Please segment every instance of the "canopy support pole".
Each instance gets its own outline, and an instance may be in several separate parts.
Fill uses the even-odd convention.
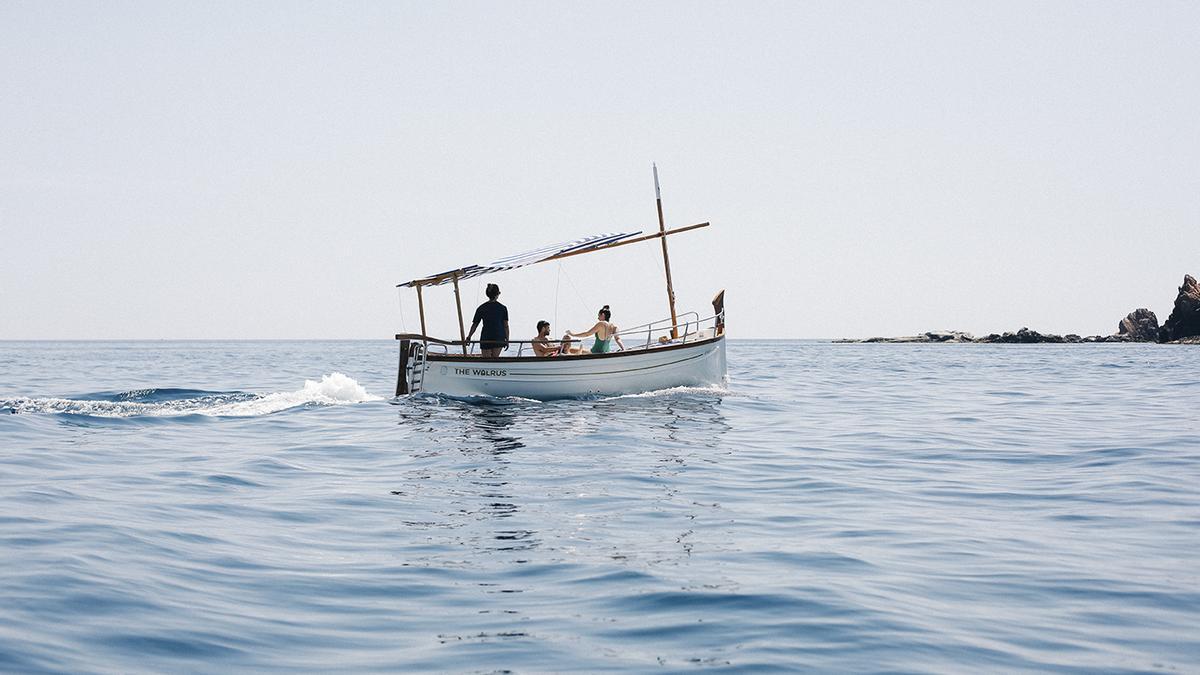
[[[416,288],[418,302],[422,336],[428,336],[428,332],[426,328],[426,324],[422,291],[422,285],[417,283]]]
[[[666,284],[672,323],[672,339],[678,339],[678,325],[672,279],[668,251],[665,226],[658,175],[656,164],[652,164],[653,169],[656,197],[657,213],[659,222],[662,251],[666,278]]]
[[[456,272],[452,277],[455,297],[458,321],[460,332],[460,338],[462,342],[462,348],[464,356],[468,354],[468,344],[467,346],[462,307],[461,302],[459,284],[459,279]]]

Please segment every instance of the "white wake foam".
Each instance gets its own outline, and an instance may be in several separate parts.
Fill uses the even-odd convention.
[[[156,402],[85,400],[61,398],[20,398],[0,401],[0,411],[20,413],[58,413],[120,418],[147,416],[160,417],[199,415],[218,417],[243,417],[263,415],[305,405],[331,406],[381,400],[382,397],[371,395],[356,380],[338,372],[322,376],[320,381],[306,380],[303,387],[296,391],[265,394],[215,393],[196,397]]]
[[[253,416],[267,414],[307,404],[336,405],[382,400],[382,397],[371,395],[355,380],[341,373],[335,372],[324,376],[320,381],[306,380],[303,388],[293,392],[283,392],[268,394],[258,398],[228,403],[216,406],[199,414],[216,416]]]
[[[717,385],[710,385],[706,386],[679,386],[644,392],[604,397],[600,400],[611,400],[645,398],[653,398],[686,394],[693,394],[726,396],[731,393],[727,386]]]

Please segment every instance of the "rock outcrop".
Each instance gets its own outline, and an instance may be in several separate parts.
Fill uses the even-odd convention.
[[[1152,342],[1157,340],[1160,329],[1157,318],[1153,311],[1145,308],[1139,308],[1128,314],[1119,324],[1116,335],[1129,337],[1131,341],[1144,342]]]
[[[1157,337],[1159,342],[1170,342],[1192,337],[1200,336],[1200,285],[1195,278],[1189,275],[1185,275],[1183,283],[1179,288],[1177,297],[1172,312],[1160,329]]]
[[[919,335],[894,337],[874,337],[863,340],[853,340],[853,342],[878,343],[969,343],[975,341],[973,334],[956,331],[931,331]]]
[[[969,343],[1014,344],[1057,343],[1094,343],[1165,342],[1188,344],[1200,344],[1200,283],[1190,275],[1185,275],[1183,283],[1179,288],[1172,312],[1161,327],[1154,312],[1145,308],[1136,309],[1119,322],[1117,334],[1103,336],[1091,336],[1044,334],[1024,327],[1016,332],[995,333],[976,339],[969,333],[954,331],[934,331],[912,336],[834,340],[840,343]]]
[[[834,340],[835,343],[875,343],[898,344],[927,343],[972,343],[995,344],[1039,344],[1122,343],[1144,341],[1125,334],[1082,336],[1075,334],[1062,335],[1043,333],[1024,327],[1016,332],[995,333],[975,339],[970,333],[955,331],[935,331],[913,336],[887,337],[876,337],[864,339],[844,339]]]
[[[980,338],[975,342],[988,343],[1017,344],[1050,343],[1064,343],[1068,341],[1062,336],[1053,334],[1043,334],[1023,326],[1017,333],[1007,332],[1000,334],[991,334]],[[1079,336],[1070,336],[1077,338]]]
[[[832,342],[841,344],[850,343],[917,344],[942,343],[978,343],[1001,344],[1072,343],[1120,342],[1132,342],[1133,338],[1123,335],[1081,337],[1075,333],[1062,336],[1055,334],[1044,334],[1025,327],[1016,332],[995,333],[976,339],[971,333],[956,331],[934,331],[912,336],[886,337],[875,337],[863,339],[839,339]]]

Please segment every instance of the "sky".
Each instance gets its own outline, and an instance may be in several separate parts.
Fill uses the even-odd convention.
[[[651,162],[659,165],[668,228],[710,221],[713,226],[668,238],[679,310],[704,313],[714,292],[725,288],[730,337],[831,338],[964,330],[978,335],[1027,327],[1049,333],[1109,334],[1133,308],[1148,307],[1165,321],[1184,273],[1200,276],[1200,3],[1190,2],[410,2],[2,2],[0,6],[0,339],[382,338],[418,329],[415,295],[395,284],[581,235],[657,229]],[[587,329],[603,303],[612,306],[614,324],[637,324],[668,316],[660,247],[653,241],[466,282],[462,297],[468,320],[488,280],[500,284],[518,338],[544,318],[558,331]],[[448,286],[428,290],[426,312],[433,335],[458,337],[453,295]]]

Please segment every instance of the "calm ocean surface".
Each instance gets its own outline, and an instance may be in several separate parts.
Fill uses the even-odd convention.
[[[0,343],[0,671],[631,671],[808,669],[826,671],[1200,671],[1200,347],[1153,345],[838,345],[802,342],[734,341],[729,348],[731,387],[581,401],[468,403],[432,398],[389,400],[396,371],[396,343],[380,342],[222,342]]]

